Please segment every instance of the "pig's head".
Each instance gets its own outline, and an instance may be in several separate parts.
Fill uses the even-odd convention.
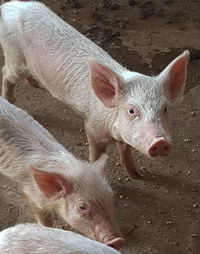
[[[91,164],[87,162],[78,160],[69,154],[62,153],[54,158],[48,157],[44,159],[39,156],[38,159],[34,159],[35,163],[32,164],[32,168],[35,181],[47,200],[51,207],[51,203],[57,212],[69,225],[83,233],[87,236],[114,248],[118,249],[122,247],[124,240],[120,234],[120,232],[115,220],[113,209],[113,194],[111,189],[103,176],[102,172],[107,158],[107,154],[103,154],[95,163]]]
[[[147,155],[151,157],[166,156],[170,153],[171,147],[169,140],[168,123],[168,105],[176,98],[183,88],[186,77],[186,71],[189,55],[189,51],[185,51],[167,66],[158,76],[154,77],[147,76],[134,72],[126,71],[126,70],[115,72],[108,67],[94,61],[89,61],[90,82],[94,92],[98,98],[109,110],[109,122],[113,119],[112,132],[113,137],[118,140],[121,140]]]

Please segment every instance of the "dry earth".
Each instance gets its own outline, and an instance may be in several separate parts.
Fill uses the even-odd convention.
[[[119,1],[98,0],[94,1],[82,0],[62,0],[58,1],[46,0],[45,3],[64,19],[107,51],[120,62],[132,70],[151,75],[157,74],[175,57],[185,49],[189,49],[191,53],[188,71],[188,77],[184,93],[171,107],[172,114],[170,127],[173,140],[173,150],[170,156],[164,160],[151,160],[133,150],[133,154],[139,171],[144,175],[142,179],[131,181],[119,164],[119,160],[115,146],[111,145],[108,150],[110,156],[106,172],[115,193],[116,215],[126,242],[121,252],[128,254],[152,254],[156,253],[165,254],[200,254],[200,173],[199,169],[200,149],[200,133],[199,129],[200,119],[199,109],[200,103],[200,19],[200,0],[194,0],[154,0],[150,1],[142,0],[129,0]],[[17,100],[16,105],[25,109],[50,131],[63,145],[80,158],[88,159],[88,147],[82,119],[51,96],[45,90],[32,88],[26,84],[19,84],[17,91]],[[1,176],[0,181],[0,230],[21,222],[33,221],[31,214],[15,184]],[[60,220],[56,218],[56,226],[63,226],[67,228]],[[1,67],[5,63],[1,52],[0,59]]]

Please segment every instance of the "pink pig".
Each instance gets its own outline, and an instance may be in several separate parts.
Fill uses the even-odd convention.
[[[3,96],[14,102],[14,93],[15,84],[25,78],[34,85],[34,78],[55,97],[78,112],[85,120],[85,128],[89,144],[90,156],[90,161],[93,162],[98,159],[101,153],[105,151],[109,142],[117,141],[121,163],[133,178],[138,175],[131,157],[131,146],[151,157],[166,156],[171,152],[171,146],[169,141],[167,109],[169,104],[176,98],[183,88],[185,80],[189,51],[185,51],[167,66],[158,76],[152,77],[128,70],[117,62],[101,48],[95,44],[57,16],[44,5],[38,2],[28,2],[12,1],[1,6],[0,32],[0,40],[5,56],[5,65],[3,69]]]
[[[102,172],[108,156],[103,153],[98,160],[92,164],[77,159],[60,144],[55,140],[51,134],[29,115],[24,111],[11,104],[0,96],[0,173],[14,181],[18,184],[33,211],[35,217],[38,223],[48,226],[52,226],[53,222],[52,217],[52,211],[56,211],[64,220],[67,223],[87,236],[117,249],[122,247],[124,240],[121,236],[114,216],[113,207],[113,195],[112,191],[104,177]]]

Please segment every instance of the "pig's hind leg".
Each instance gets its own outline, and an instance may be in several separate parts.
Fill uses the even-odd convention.
[[[30,74],[26,65],[26,62],[22,52],[21,52],[19,47],[16,45],[10,46],[8,42],[6,45],[5,41],[2,45],[3,50],[5,58],[5,64],[2,69],[2,97],[6,98],[9,102],[14,103],[15,101],[15,88],[17,83],[25,79],[30,76]]]
[[[123,167],[124,167],[130,176],[134,179],[139,177],[140,176],[136,170],[132,156],[132,147],[130,145],[123,143],[125,142],[119,142],[118,140],[117,145],[117,146],[120,156],[120,162],[122,166]]]
[[[8,67],[5,65],[4,67],[3,65],[2,71],[2,75],[3,79],[2,84],[2,97],[6,99],[11,103],[14,103],[15,101],[15,88],[16,84],[15,82],[15,78],[10,75]]]
[[[35,88],[39,88],[40,87],[38,82],[34,79],[33,79],[31,75],[25,73],[18,75],[12,74],[12,73],[6,65],[2,67],[2,74],[3,78],[2,85],[2,97],[6,98],[10,103],[14,103],[15,101],[15,92],[16,84],[21,81],[25,79],[27,79],[28,83],[33,87]]]

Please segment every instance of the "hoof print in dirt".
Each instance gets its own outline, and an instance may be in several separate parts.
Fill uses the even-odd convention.
[[[134,0],[129,0],[128,2],[130,6],[136,5],[136,1]]]
[[[145,3],[140,5],[141,19],[147,19],[153,16],[154,14],[154,4],[150,1],[149,1]]]
[[[169,0],[165,1],[166,6],[167,5],[171,5],[174,4],[174,1],[172,0]]]
[[[81,7],[79,1],[80,0],[66,0],[65,3],[70,7],[75,9],[79,9]]]
[[[119,5],[118,5],[117,1],[111,0],[102,0],[101,5],[104,9],[113,10],[119,9]]]

